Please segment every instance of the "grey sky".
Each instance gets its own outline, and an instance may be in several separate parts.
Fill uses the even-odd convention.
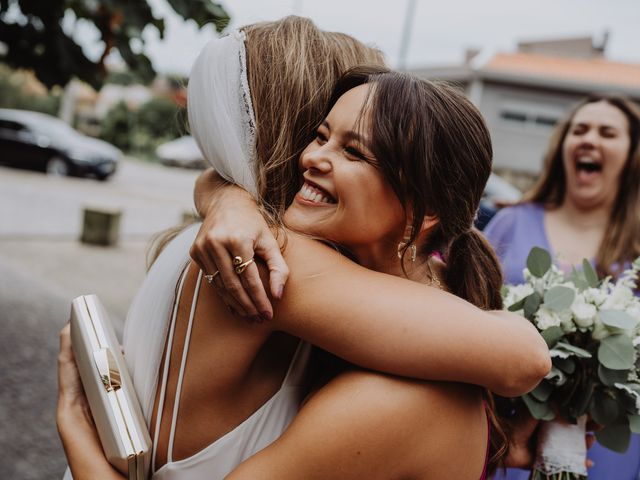
[[[598,41],[607,29],[610,33],[607,55],[611,59],[640,64],[640,0],[417,0],[412,36],[407,58],[408,66],[413,67],[425,65],[460,63],[466,48],[474,47],[492,51],[513,51],[518,40],[586,35],[594,35]],[[270,20],[294,13],[312,18],[320,28],[348,33],[369,44],[373,44],[382,50],[391,66],[397,66],[404,16],[409,0],[386,1],[380,0],[220,0],[232,16],[232,26],[239,26],[261,20]],[[164,0],[150,0],[155,14],[166,18],[165,40],[160,40],[153,28],[146,31],[147,51],[159,72],[187,74],[199,50],[214,33],[212,28],[205,28],[199,32],[193,22],[184,22],[170,10]]]

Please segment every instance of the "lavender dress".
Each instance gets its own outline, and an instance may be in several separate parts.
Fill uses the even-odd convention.
[[[540,204],[529,203],[506,208],[502,210],[493,218],[484,231],[485,235],[496,251],[502,264],[506,283],[517,284],[524,281],[522,272],[526,265],[526,260],[531,248],[537,246],[544,248],[554,256],[547,237],[544,225],[544,210]],[[596,443],[589,451],[588,457],[594,461],[594,465],[589,471],[589,480],[640,480],[640,435],[633,434],[629,448],[625,454],[618,454],[607,449]],[[530,472],[518,469],[509,469],[506,475],[499,471],[494,478],[498,480],[527,480]]]

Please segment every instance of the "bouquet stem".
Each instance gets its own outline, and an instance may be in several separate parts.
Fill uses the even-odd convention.
[[[587,480],[585,435],[586,431],[586,416],[581,416],[575,425],[557,421],[543,422],[538,433],[538,446],[533,469],[530,480]]]

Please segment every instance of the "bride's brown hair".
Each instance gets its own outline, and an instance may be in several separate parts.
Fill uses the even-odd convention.
[[[404,250],[418,240],[424,217],[433,215],[438,221],[418,247],[422,257],[427,258],[435,251],[442,252],[446,265],[444,278],[447,289],[483,309],[502,309],[501,291],[503,281],[500,264],[492,248],[473,225],[483,191],[491,171],[492,149],[490,134],[478,109],[458,90],[445,84],[422,80],[408,75],[376,68],[359,67],[348,72],[337,84],[329,108],[348,90],[363,84],[372,85],[356,128],[361,128],[365,117],[369,122],[368,147],[375,158],[375,164],[413,219],[412,233]],[[494,415],[491,395],[487,392],[492,430],[490,450],[490,465],[492,469],[499,465],[507,452],[508,440],[503,427]]]
[[[248,38],[245,42],[248,80],[256,121],[256,148],[257,152],[256,173],[258,188],[265,210],[278,221],[300,186],[300,177],[297,160],[302,151],[314,139],[314,127],[321,122],[337,80],[350,68],[360,64],[385,65],[381,51],[368,47],[351,36],[342,33],[321,31],[310,19],[294,16],[290,16],[274,22],[258,23],[242,28]]]

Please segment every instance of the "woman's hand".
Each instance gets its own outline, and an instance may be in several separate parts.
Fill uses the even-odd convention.
[[[84,391],[75,359],[71,344],[70,331],[70,325],[68,322],[61,331],[59,336],[60,344],[60,349],[58,357],[58,411],[70,408],[76,408],[89,413],[88,403]]]
[[[258,209],[254,200],[247,192],[236,186],[223,183],[211,169],[201,175],[196,182],[195,197],[196,208],[203,218],[203,222],[189,254],[206,274],[214,274],[219,271],[212,283],[218,290],[224,301],[234,312],[251,318],[255,321],[270,320],[274,313],[255,263],[251,263],[241,274],[237,274],[233,262],[234,257],[239,256],[245,261],[255,257],[263,259],[267,264],[270,276],[269,280],[271,295],[278,300],[281,296],[289,274],[288,268],[281,254],[279,245]]]
[[[505,458],[505,468],[511,468],[532,469],[535,458],[537,443],[537,431],[540,421],[535,419],[526,411],[520,411],[514,419],[510,422],[511,432],[509,440],[509,448],[507,456]],[[588,431],[585,437],[586,449],[590,449],[595,442],[595,436],[589,431],[595,429],[599,428],[591,422],[588,426]],[[593,467],[593,460],[586,459],[585,463],[587,468]]]
[[[70,330],[70,325],[68,322],[60,333],[60,349],[58,357],[58,401],[56,419],[59,433],[74,480],[94,479],[98,478],[106,480],[121,480],[125,478],[109,464],[104,455],[83,388],[71,345]]]

